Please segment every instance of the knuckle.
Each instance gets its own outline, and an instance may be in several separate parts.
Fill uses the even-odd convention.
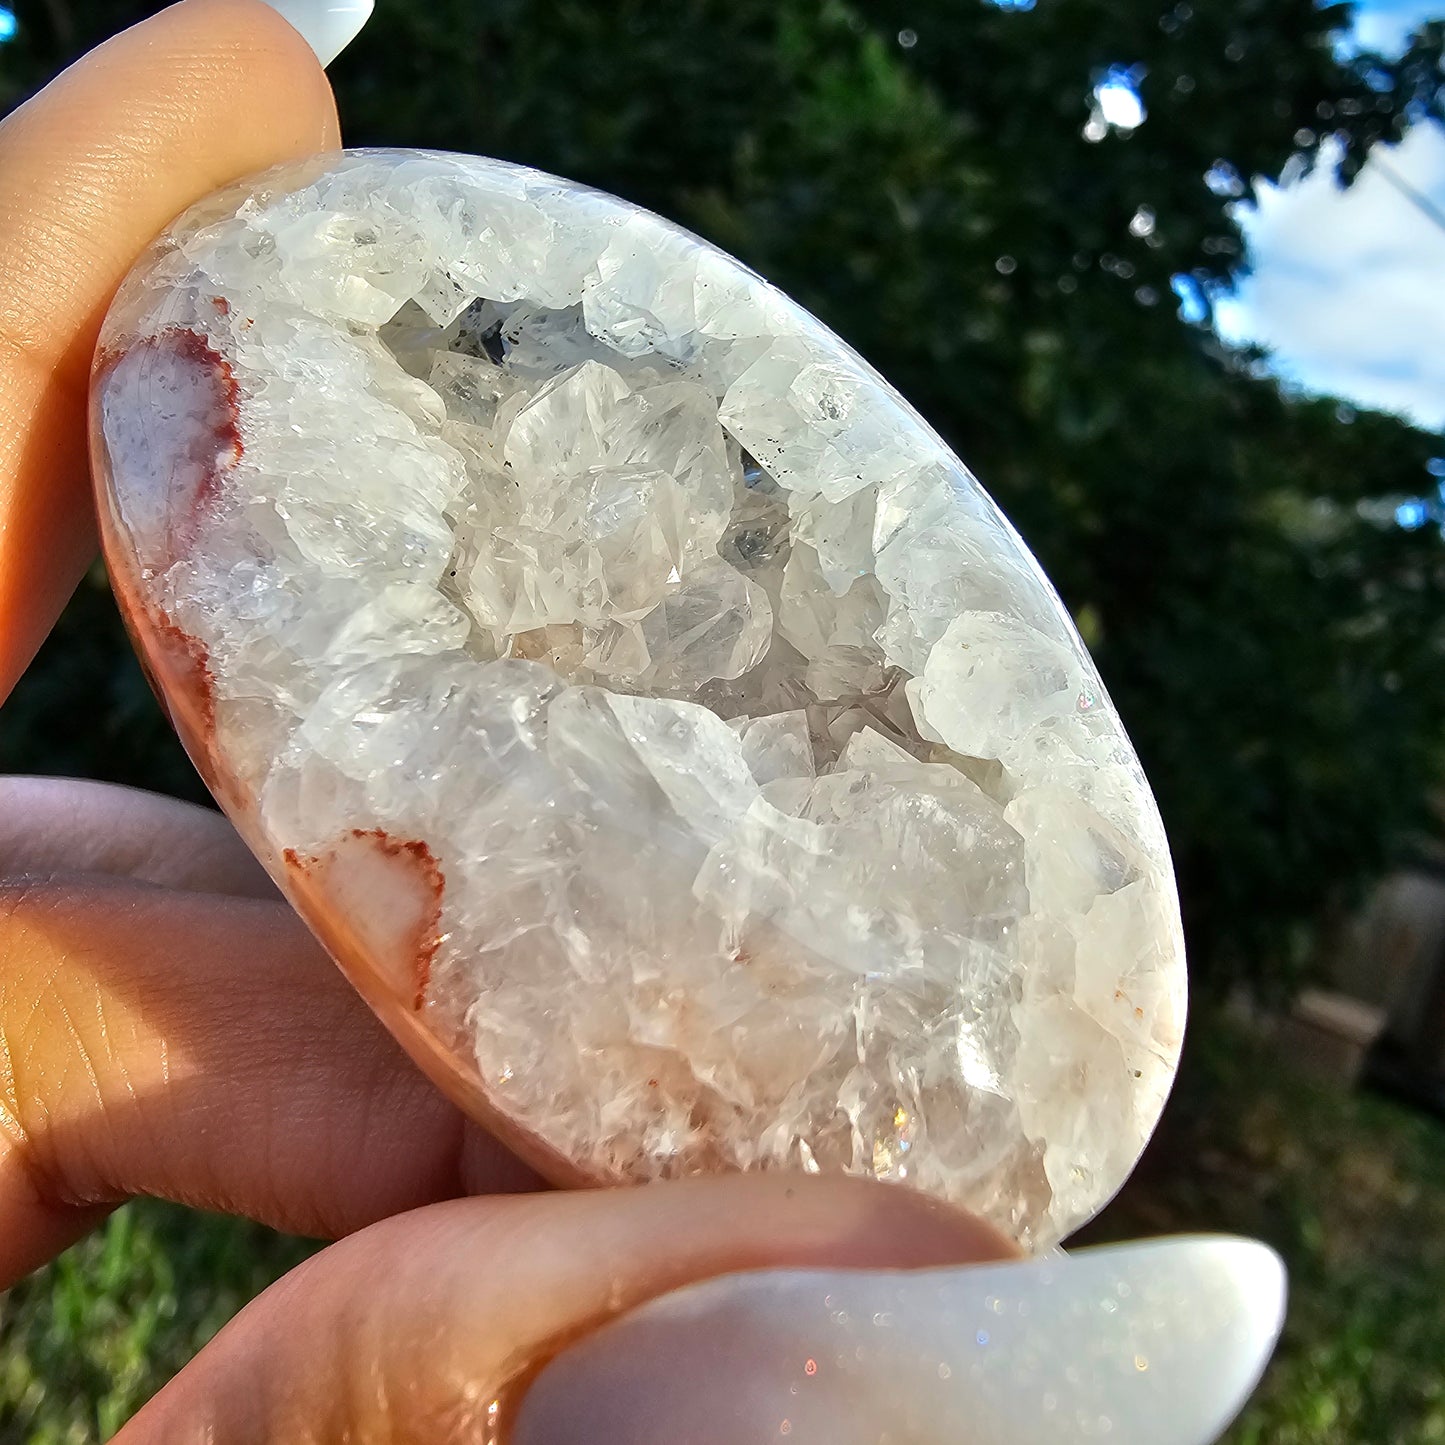
[[[78,902],[74,881],[52,873],[0,878],[0,1142],[7,1146],[28,1177],[34,1197],[47,1206],[72,1205],[85,1190],[56,1130],[57,1086],[98,1077],[57,987],[61,962],[53,943],[54,922]]]
[[[8,925],[20,926],[54,910],[64,886],[59,875],[48,873],[20,873],[0,876],[0,931]],[[0,932],[0,939],[4,938],[4,933]]]

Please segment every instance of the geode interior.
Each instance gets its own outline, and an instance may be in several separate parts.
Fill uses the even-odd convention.
[[[1066,612],[1007,522],[944,444],[868,366],[804,311],[732,259],[645,211],[543,174],[489,160],[403,152],[351,152],[274,172],[196,206],[145,257],[116,300],[97,361],[93,415],[107,557],[132,628],[193,757],[243,834],[362,991],[435,1078],[557,1180],[597,1182],[766,1166],[849,1171],[916,1185],[980,1212],[1033,1248],[1052,1242],[1092,1214],[1123,1181],[1155,1123],[1177,1062],[1184,1012],[1182,945],[1166,841],[1137,760]]]

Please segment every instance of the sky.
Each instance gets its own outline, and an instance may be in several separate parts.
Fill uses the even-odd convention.
[[[1267,347],[1274,371],[1290,384],[1362,406],[1396,412],[1431,430],[1445,431],[1445,128],[1419,125],[1395,148],[1378,147],[1352,188],[1340,190],[1326,165],[1284,186],[1258,182],[1255,202],[1235,208],[1249,247],[1250,271],[1231,294],[1216,298],[1215,325],[1225,340]],[[1402,49],[1413,29],[1427,19],[1445,18],[1445,0],[1359,0],[1351,45],[1388,54]],[[1131,72],[1107,76],[1095,90],[1095,106],[1085,135],[1100,141],[1113,129],[1132,130],[1146,118]],[[0,45],[14,36],[17,26],[13,10],[0,0]],[[1004,8],[1030,10],[1036,0],[991,0]],[[1183,312],[1199,306],[1186,287],[1180,291]]]
[[[1258,342],[1271,350],[1274,368],[1287,382],[1368,407],[1398,412],[1431,430],[1445,430],[1445,130],[1429,124],[1416,127],[1397,148],[1379,148],[1349,191],[1339,190],[1325,167],[1284,187],[1260,184],[1256,206],[1240,206],[1239,215],[1249,246],[1251,272],[1232,295],[1219,299],[1216,325],[1228,340]],[[1373,0],[1359,8],[1354,39],[1363,48],[1397,52],[1413,27],[1428,18],[1445,18],[1445,0]]]
[[[1355,26],[1355,35],[1361,48],[1387,53],[1398,52],[1416,27],[1426,20],[1445,17],[1445,5],[1439,0],[1363,0],[1358,9]]]

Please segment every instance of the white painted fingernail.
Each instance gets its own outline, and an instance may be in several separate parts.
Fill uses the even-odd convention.
[[[1238,1239],[1203,1237],[1142,1242],[1046,1259],[917,1272],[771,1271],[722,1277],[657,1298],[569,1347],[543,1368],[517,1408],[513,1445],[730,1445],[777,1440],[782,1445],[1035,1445],[1111,1441],[1119,1445],[1207,1445],[1233,1420],[1259,1378],[1282,1326],[1286,1276],[1279,1258],[1263,1244]]]
[[[316,53],[323,66],[328,66],[355,38],[371,17],[375,0],[266,0],[269,4],[291,23]]]

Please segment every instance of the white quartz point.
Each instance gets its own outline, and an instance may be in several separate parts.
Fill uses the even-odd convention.
[[[358,151],[288,166],[209,198],[175,223],[123,285],[104,330],[93,390],[96,464],[107,558],[123,605],[180,732],[225,809],[297,907],[405,1046],[459,1102],[559,1183],[641,1180],[739,1168],[853,1172],[930,1192],[985,1216],[1028,1248],[1047,1247],[1092,1215],[1121,1184],[1150,1135],[1173,1077],[1185,1015],[1182,941],[1167,845],[1138,761],[1066,612],[1022,544],[969,472],[883,380],[816,320],[730,257],[641,209],[543,174],[478,157]]]
[[[1280,1260],[1267,1246],[1241,1239],[1200,1237],[1147,1242],[1025,1262],[910,1272],[760,1272],[729,1276],[664,1295],[569,1347],[541,1371],[518,1406],[514,1445],[722,1445],[781,1439],[792,1445],[1063,1445],[1105,1439],[1128,1445],[1209,1445],[1233,1419],[1259,1378],[1282,1326],[1286,1280]]]

